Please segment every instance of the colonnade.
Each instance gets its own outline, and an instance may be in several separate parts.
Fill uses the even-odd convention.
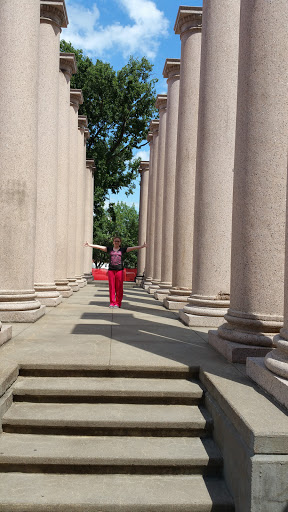
[[[288,211],[286,207],[288,112],[288,39],[287,35],[288,5],[286,0],[275,2],[242,0],[205,1],[202,7],[179,7],[174,30],[181,39],[181,59],[166,59],[163,75],[168,83],[166,120],[163,124],[162,96],[157,98],[156,106],[160,112],[159,122],[151,121],[149,136],[150,148],[148,196],[148,211],[146,223],[148,245],[144,275],[144,288],[169,309],[179,309],[179,317],[186,325],[219,328],[209,331],[209,343],[232,362],[247,362],[247,374],[288,407]]]
[[[23,5],[22,0],[2,0],[0,4],[1,40],[0,111],[6,123],[2,123],[0,142],[1,167],[0,280],[0,321],[5,322],[33,322],[45,314],[45,307],[56,307],[65,297],[69,297],[91,278],[92,251],[83,247],[84,238],[93,239],[93,182],[94,160],[86,160],[86,141],[89,136],[87,117],[78,115],[79,106],[83,101],[82,91],[70,89],[70,77],[77,72],[74,54],[60,53],[60,30],[68,24],[65,0],[54,2],[42,0],[31,0]],[[0,344],[11,338],[11,326],[0,322]]]

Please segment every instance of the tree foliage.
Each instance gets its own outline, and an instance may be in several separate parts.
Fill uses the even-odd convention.
[[[138,235],[139,215],[134,205],[130,206],[123,202],[119,202],[112,205],[102,213],[101,217],[94,222],[94,238],[95,244],[100,245],[109,246],[113,245],[113,236],[120,236],[122,240],[122,247],[132,247],[138,245]],[[125,255],[125,268],[137,268],[137,251],[133,251]],[[93,257],[98,268],[109,259],[107,254],[102,251],[94,249],[93,252]],[[144,240],[139,242],[143,244]]]
[[[145,145],[148,125],[155,112],[154,104],[156,99],[155,86],[157,79],[151,77],[153,66],[145,57],[138,59],[131,57],[126,65],[117,72],[109,64],[98,60],[94,63],[90,58],[84,55],[82,50],[76,49],[69,43],[62,39],[60,47],[62,52],[75,53],[78,71],[71,79],[71,87],[82,89],[84,98],[84,104],[80,106],[79,113],[87,115],[89,124],[90,138],[87,142],[87,158],[94,158],[96,167],[95,176],[95,215],[103,213],[104,202],[109,190],[117,194],[121,188],[126,188],[129,194],[135,187],[133,181],[138,174],[139,160],[133,160],[133,150],[139,149]]]

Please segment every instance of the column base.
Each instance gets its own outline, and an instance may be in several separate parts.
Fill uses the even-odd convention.
[[[191,294],[191,289],[183,288],[171,288],[167,297],[164,299],[163,304],[166,309],[173,310],[178,310],[183,308],[188,303],[188,299]]]
[[[280,377],[271,372],[265,365],[263,358],[248,358],[246,364],[246,369],[247,375],[270,395],[283,405],[288,409],[288,380]]]
[[[95,283],[94,282],[94,277],[92,273],[92,272],[90,273],[85,273],[84,276],[85,281],[86,279],[87,284]]]
[[[154,298],[163,304],[164,299],[169,295],[171,286],[172,286],[172,283],[160,283],[159,286],[159,290],[158,288],[156,292],[154,292]]]
[[[193,294],[188,299],[188,305],[184,307],[182,311],[180,311],[180,319],[185,325],[192,326],[215,327],[219,327],[224,321],[224,315],[227,314],[230,303],[229,298],[229,294],[223,294],[217,296],[204,296]]]
[[[64,281],[62,282],[59,280],[55,281],[56,287],[56,289],[63,298],[67,298],[74,294],[73,293],[73,292],[67,281]]]
[[[147,291],[148,291],[148,293],[152,295],[158,288],[159,290],[159,285],[153,284],[151,285],[150,285]]]
[[[68,278],[68,282],[70,287],[71,287],[72,291],[75,292],[79,291],[79,286],[75,278],[71,279]]]
[[[238,343],[224,339],[218,335],[218,330],[211,330],[208,334],[208,342],[213,348],[224,356],[229,362],[234,363],[239,363],[246,364],[246,357],[264,357],[267,353],[271,351],[271,347],[266,347],[254,345],[250,345]]]
[[[152,284],[152,278],[146,278],[144,281],[143,285],[143,289],[148,290],[148,289]]]
[[[79,287],[80,288],[86,287],[85,286],[87,283],[83,278],[77,278],[76,281]],[[86,282],[86,284],[84,283]]]
[[[1,326],[0,335],[0,345],[4,344],[12,338],[12,326],[10,325],[3,325]]]
[[[36,283],[34,284],[35,294],[36,299],[43,305],[50,307],[54,307],[58,305],[62,302],[62,297],[58,291],[57,291],[55,283],[43,283],[39,282],[41,283]]]
[[[60,295],[57,297],[53,297],[45,296],[44,292],[40,294],[36,293],[36,297],[42,305],[49,307],[55,307],[59,305],[62,301],[62,296]]]
[[[36,309],[27,310],[1,311],[0,309],[1,320],[2,322],[29,323],[34,323],[45,314],[46,309],[46,305],[42,305]]]
[[[224,312],[223,316],[219,317],[215,316],[215,317],[211,316],[201,315],[194,315],[186,312],[186,308],[179,310],[179,317],[182,323],[188,326],[193,327],[219,327],[222,323],[223,325],[224,317]]]

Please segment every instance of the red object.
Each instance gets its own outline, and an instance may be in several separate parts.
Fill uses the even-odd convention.
[[[97,280],[104,281],[108,281],[108,271],[107,269],[103,269],[99,268],[101,269],[92,269],[92,273],[94,278],[94,280],[99,281]],[[137,269],[124,269],[124,281],[135,281],[135,280],[137,273]]]
[[[114,306],[116,305],[120,307],[122,302],[123,296],[123,285],[124,271],[120,270],[108,270],[109,291],[110,297],[110,305]]]

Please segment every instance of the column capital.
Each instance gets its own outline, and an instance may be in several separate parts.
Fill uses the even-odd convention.
[[[90,132],[88,128],[86,127],[85,128],[84,133],[85,143],[90,137]]]
[[[153,134],[150,130],[147,135],[146,139],[149,143],[153,142]]]
[[[85,131],[86,128],[88,128],[88,119],[86,115],[78,115],[78,129],[81,129]]]
[[[143,172],[148,171],[149,171],[149,161],[141,161],[138,169],[140,174]]]
[[[40,23],[49,23],[57,25],[60,29],[62,28],[67,28],[69,22],[66,9],[65,0],[40,0]]]
[[[86,168],[89,169],[94,175],[94,172],[96,168],[94,159],[86,159]]]
[[[78,109],[80,105],[83,104],[84,99],[83,98],[83,94],[81,89],[71,89],[70,92],[70,105],[76,106]]]
[[[167,94],[158,94],[157,97],[155,104],[155,107],[160,110],[162,109],[166,109],[167,107]]]
[[[183,6],[179,6],[178,12],[175,23],[174,28],[175,34],[182,34],[185,30],[190,29],[201,31],[202,27],[202,7]]]
[[[159,128],[159,121],[158,119],[154,119],[150,121],[149,131],[153,133],[152,134],[153,136],[155,132],[158,132]]]
[[[71,78],[73,74],[77,73],[77,65],[75,55],[74,53],[68,53],[60,52],[59,67],[62,72],[68,74],[70,79]]]
[[[173,59],[167,58],[165,62],[165,63],[163,71],[163,77],[168,79],[174,76],[180,76],[180,68],[181,60],[179,59]]]

